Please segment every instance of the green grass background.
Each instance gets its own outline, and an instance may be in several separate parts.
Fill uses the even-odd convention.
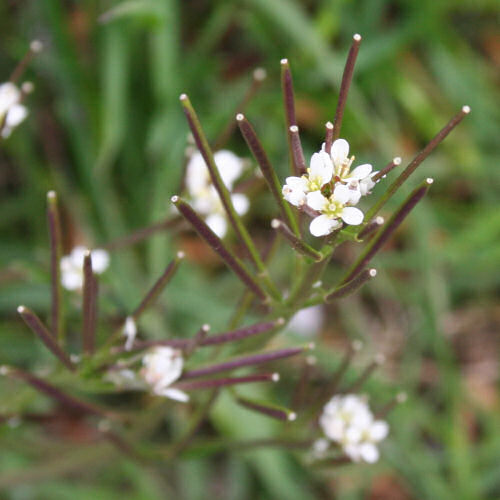
[[[380,274],[362,297],[345,301],[328,315],[324,339],[364,337],[369,353],[381,350],[389,355],[388,369],[369,386],[375,399],[404,387],[410,400],[391,415],[391,438],[383,447],[383,459],[375,466],[348,467],[321,472],[299,469],[295,461],[273,452],[191,459],[161,468],[144,467],[115,453],[99,463],[90,450],[74,442],[72,459],[57,459],[63,444],[24,428],[1,427],[0,482],[10,499],[145,498],[298,499],[317,498],[500,499],[500,403],[498,398],[500,215],[499,5],[495,0],[420,0],[297,1],[287,0],[207,1],[187,0],[87,1],[27,0],[0,3],[0,70],[5,80],[33,37],[42,39],[47,47],[25,74],[37,87],[27,100],[31,116],[0,148],[0,316],[0,361],[36,368],[47,358],[14,314],[17,305],[24,302],[43,314],[49,307],[47,234],[45,224],[45,193],[56,188],[63,203],[67,247],[81,238],[96,246],[165,217],[180,183],[187,128],[177,97],[187,91],[210,138],[214,138],[232,116],[256,66],[265,67],[269,78],[246,110],[282,178],[288,172],[279,79],[279,60],[286,56],[292,65],[302,137],[307,156],[320,146],[325,121],[333,118],[342,69],[353,32],[364,35],[342,129],[359,161],[381,166],[398,154],[407,162],[463,104],[471,105],[472,113],[419,170],[412,182],[430,175],[436,180],[431,192],[376,262]],[[232,313],[235,280],[226,273],[207,270],[204,264],[186,264],[163,298],[168,313],[151,316],[147,327],[159,337],[164,326],[181,335],[191,333],[202,321],[222,329]],[[121,313],[131,309],[180,244],[178,239],[163,235],[113,257],[104,309]],[[240,427],[265,424],[225,409],[222,401],[211,422],[226,436],[242,437]],[[270,206],[265,199],[254,208],[251,223],[257,233],[270,220]],[[249,156],[237,132],[229,145],[239,154]],[[411,181],[396,197],[386,213],[411,190]],[[277,262],[276,275],[284,282],[288,268]],[[337,262],[352,258],[348,251]]]

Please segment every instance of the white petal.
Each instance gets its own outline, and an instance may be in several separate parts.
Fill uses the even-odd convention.
[[[357,225],[361,224],[364,218],[364,215],[362,211],[354,207],[345,207],[341,213],[340,216],[345,223],[351,225]]]
[[[376,420],[371,426],[369,432],[371,440],[376,441],[380,441],[386,438],[389,432],[389,426],[386,422],[381,420]]]
[[[359,181],[353,181],[357,183],[356,187],[351,184],[348,185],[350,196],[348,202],[351,205],[356,205],[359,201],[362,195],[360,183],[357,182]]]
[[[95,273],[100,274],[104,272],[109,266],[110,258],[108,252],[102,249],[96,249],[91,251],[92,263],[92,268]]]
[[[345,431],[345,426],[343,420],[337,417],[333,417],[328,415],[323,414],[320,419],[320,424],[322,428],[325,435],[331,440],[337,442],[341,442],[344,437]]]
[[[184,392],[178,389],[172,388],[168,388],[168,389],[163,390],[162,395],[171,399],[181,402],[188,402],[189,400],[189,395]]]
[[[293,189],[299,189],[303,191],[307,191],[307,180],[303,177],[302,177],[291,176],[286,178],[286,185]]]
[[[303,205],[306,201],[306,196],[304,192],[300,190],[291,190],[286,186],[284,186],[282,192],[284,199],[290,203],[295,206],[299,206]]]
[[[217,166],[223,182],[229,190],[231,190],[235,181],[241,176],[243,169],[243,162],[239,157],[230,151],[226,150],[220,150],[214,154],[214,160]]]
[[[290,320],[286,328],[291,331],[306,337],[310,337],[316,335],[321,328],[323,321],[323,306],[318,305],[305,308],[297,312]]]
[[[331,153],[331,158],[335,166],[339,166],[347,159],[349,152],[349,144],[346,140],[342,139],[338,139],[332,144]]]
[[[71,291],[77,290],[82,288],[83,284],[83,272],[79,272],[74,270],[69,270],[61,273],[61,283],[64,288]]]
[[[378,461],[379,457],[379,452],[377,448],[374,444],[370,443],[363,443],[359,448],[359,452],[362,459],[366,462],[370,463],[374,463]]]
[[[338,183],[335,187],[333,194],[333,199],[338,202],[344,204],[348,202],[351,195],[349,188],[346,185]]]
[[[361,458],[360,450],[360,446],[356,444],[347,444],[349,445],[345,445],[343,449],[345,453],[351,460],[355,462],[359,462]]]
[[[351,426],[346,429],[344,436],[344,438],[348,443],[353,444],[359,443],[359,440],[360,442],[362,436],[362,432],[359,428],[354,426]]]
[[[207,167],[201,154],[198,151],[192,154],[186,167],[185,182],[186,187],[191,197],[196,197],[200,190],[205,189],[210,183],[210,176]]]
[[[124,334],[126,338],[125,349],[127,351],[131,350],[134,343],[137,332],[137,327],[133,317],[129,316],[126,319],[123,330],[123,334]]]
[[[219,238],[223,238],[227,231],[227,222],[224,216],[219,214],[212,214],[207,217],[206,221],[205,221],[210,228]]]
[[[70,257],[74,265],[79,268],[83,268],[84,258],[85,255],[88,249],[84,246],[78,245],[72,249],[71,254],[70,252]]]
[[[24,106],[19,104],[15,104],[9,108],[5,121],[6,127],[13,128],[20,124],[26,117],[28,114],[28,109]]]
[[[320,152],[318,153],[314,153],[311,158],[310,165],[309,178],[321,178],[321,186],[327,183],[331,180],[333,173],[333,165],[331,160],[328,155],[324,152]]]
[[[309,228],[312,235],[318,237],[327,235],[340,226],[340,222],[336,219],[331,219],[326,215],[320,215],[312,220]]]
[[[360,191],[363,196],[367,195],[375,185],[376,183],[372,180],[372,176],[369,176],[360,181]],[[371,175],[374,175],[379,172],[375,172],[375,173]]]
[[[20,91],[15,84],[10,82],[5,83],[0,85],[0,115],[4,115],[10,108],[19,102],[21,95]]]
[[[235,210],[239,215],[243,215],[248,211],[249,207],[249,202],[248,198],[244,194],[238,193],[236,194],[231,195],[231,199]]]
[[[351,172],[348,178],[352,178],[360,180],[363,179],[369,175],[372,171],[372,165],[370,164],[362,164],[357,167],[353,170]]]
[[[314,191],[312,192],[307,194],[307,205],[315,210],[322,211],[324,208],[326,204],[327,206],[328,200],[326,197],[322,195],[320,191]]]

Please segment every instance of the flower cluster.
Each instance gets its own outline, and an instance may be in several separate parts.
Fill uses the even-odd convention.
[[[375,183],[373,177],[379,172],[372,172],[372,164],[362,164],[350,171],[355,156],[349,157],[349,143],[343,139],[338,139],[332,144],[330,154],[326,153],[324,143],[321,151],[313,154],[306,174],[299,177],[293,176],[287,178],[282,190],[284,198],[291,204],[300,208],[306,206],[314,211],[315,217],[309,226],[311,234],[318,237],[327,235],[336,229],[340,228],[343,222],[350,225],[358,225],[362,223],[364,218],[363,212],[354,206],[360,201],[361,197],[369,194]]]
[[[227,220],[223,205],[215,188],[211,182],[209,173],[202,155],[198,152],[194,152],[190,158],[186,168],[185,185],[194,208],[199,214],[204,216],[207,224],[219,237],[224,237],[227,231]],[[244,161],[229,150],[220,150],[214,154],[214,160],[217,166],[223,182],[229,191],[233,190],[235,181],[241,176],[244,168]],[[232,193],[231,200],[236,211],[239,215],[243,215],[249,210],[249,202],[247,197],[240,193]]]
[[[18,64],[11,75],[10,80],[0,85],[0,137],[5,138],[9,137],[13,130],[24,121],[28,114],[28,110],[22,103],[26,95],[30,93],[34,90],[34,85],[30,82],[24,82],[19,87],[17,83],[32,57],[43,49],[43,44],[38,40],[33,40],[30,44],[29,50],[22,60]]]
[[[379,458],[377,443],[384,439],[388,434],[389,428],[388,424],[382,420],[376,420],[365,399],[353,394],[349,394],[341,396],[334,396],[325,406],[319,422],[328,440],[340,444],[345,454],[352,460],[356,462],[362,461],[372,463],[376,462]],[[316,448],[324,448],[322,439]]]
[[[169,387],[172,383],[179,379],[182,373],[184,363],[181,351],[172,348],[167,346],[161,346],[151,349],[143,358],[143,368],[141,372],[142,377],[146,383],[150,386],[154,394],[167,397],[178,401],[185,402],[189,400],[189,396],[181,390]]]
[[[21,104],[23,95],[32,90],[32,85],[28,83],[23,84],[22,88],[20,90],[13,82],[7,82],[0,85],[0,133],[3,138],[9,137],[13,129],[19,125],[28,116],[28,111],[26,107]]]
[[[61,258],[60,262],[61,278],[61,282],[64,288],[71,291],[77,290],[81,290],[83,286],[83,268],[84,260],[87,249],[82,246],[75,246],[70,254]],[[101,274],[109,267],[109,262],[110,260],[108,252],[102,249],[96,249],[92,251],[92,268],[94,273]]]

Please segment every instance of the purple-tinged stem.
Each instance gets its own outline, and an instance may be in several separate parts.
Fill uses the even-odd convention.
[[[385,361],[385,356],[381,354],[377,354],[375,358],[365,369],[357,379],[351,384],[345,388],[338,391],[345,394],[350,393],[357,393],[361,389],[363,385],[369,378],[376,369],[382,365]]]
[[[96,279],[93,272],[92,265],[91,253],[88,249],[84,257],[83,270],[83,289],[82,298],[83,330],[82,334],[83,344],[83,350],[85,354],[89,355],[93,354],[95,347],[95,307],[96,299],[95,295],[96,289]]]
[[[262,68],[256,68],[253,73],[252,81],[244,96],[237,105],[231,116],[234,116],[235,114],[244,112],[248,104],[260,88],[267,76],[266,71]],[[237,126],[235,122],[232,118],[226,126],[215,142],[213,149],[216,151],[224,147]]]
[[[326,385],[322,393],[322,395],[319,399],[317,408],[319,408],[325,404],[331,397],[337,393],[340,384],[347,371],[349,368],[356,353],[360,351],[363,345],[361,341],[352,341],[349,345],[339,366],[334,373],[330,381]]]
[[[146,309],[154,303],[166,286],[171,280],[177,271],[182,261],[185,257],[185,252],[179,251],[176,256],[167,266],[162,274],[147,293],[131,315],[135,322]]]
[[[377,216],[377,217],[368,223],[357,235],[358,239],[363,240],[372,235],[376,231],[384,224],[385,220],[382,216]]]
[[[261,334],[283,326],[285,322],[283,318],[279,318],[276,320],[268,322],[258,323],[245,327],[240,328],[229,332],[207,337],[202,343],[203,346],[214,345],[241,340]]]
[[[353,36],[353,41],[347,58],[343,74],[339,95],[338,101],[333,124],[333,141],[339,138],[346,101],[348,93],[352,80],[354,68],[360,45],[362,38],[358,33]]]
[[[285,117],[287,128],[288,130],[291,125],[296,125],[295,102],[292,76],[288,59],[283,59],[280,61],[281,67],[281,81],[284,104]]]
[[[242,222],[233,205],[230,192],[223,181],[218,168],[215,162],[212,150],[204,133],[197,115],[187,95],[183,93],[180,97],[181,103],[191,131],[198,149],[202,156],[208,169],[212,182],[218,194],[229,221],[239,239],[244,246],[252,261],[261,273],[267,271],[261,260],[258,252],[248,232]]]
[[[217,345],[232,342],[240,341],[250,337],[268,332],[276,328],[283,326],[285,322],[283,318],[278,318],[277,320],[268,322],[258,323],[220,334],[208,336],[201,340],[199,347]],[[152,341],[135,342],[131,350],[138,350],[161,345],[166,345],[176,348],[185,349],[191,341],[184,339],[168,339],[164,340]],[[117,347],[113,352],[121,352],[125,349],[122,347]]]
[[[177,196],[173,196],[170,200],[174,203],[181,214],[193,227],[205,241],[221,258],[224,262],[240,279],[250,290],[264,302],[269,302],[269,297],[244,266],[242,262],[226,247],[222,241],[197,214],[188,203]]]
[[[53,191],[47,192],[47,218],[49,233],[51,261],[51,321],[50,323],[52,334],[56,339],[61,340],[63,334],[62,323],[63,316],[61,311],[62,303],[62,291],[60,269],[60,262],[62,254],[62,236],[60,218],[57,201],[57,194]]]
[[[291,148],[295,175],[300,176],[307,172],[307,167],[302,147],[298,126],[293,125],[289,128],[289,132],[291,143]]]
[[[248,366],[253,366],[268,363],[280,359],[291,357],[302,353],[305,349],[309,349],[310,345],[306,347],[294,348],[290,348],[274,351],[257,354],[239,358],[217,364],[185,372],[182,376],[182,380],[196,378],[200,377],[237,369]]]
[[[71,410],[82,413],[101,416],[109,418],[119,418],[116,414],[93,404],[79,399],[65,392],[49,383],[30,373],[17,368],[2,366],[0,369],[0,375],[4,375],[21,380],[26,382],[38,391],[57,401],[63,406]]]
[[[373,267],[372,269],[366,269],[360,273],[355,276],[352,280],[343,285],[336,288],[331,292],[325,295],[325,302],[329,303],[337,299],[343,298],[348,296],[360,289],[364,284],[376,276],[377,272]]]
[[[282,188],[278,178],[252,126],[243,114],[239,113],[236,117],[240,130],[249,148],[257,162],[264,178],[287,224],[297,236],[300,234],[297,222],[289,206],[285,201],[281,193]]]
[[[371,178],[374,183],[383,178],[391,171],[397,166],[401,165],[402,159],[399,157],[395,157],[388,163],[386,167],[385,167],[375,175]]]
[[[344,284],[355,278],[361,270],[366,267],[376,253],[380,250],[411,211],[416,205],[425,195],[433,182],[433,179],[428,178],[423,182],[414,190],[400,207],[391,217],[384,226],[370,242],[363,251],[341,282]]]
[[[297,417],[296,413],[289,409],[267,404],[251,400],[247,398],[240,397],[236,397],[236,402],[240,405],[246,408],[257,412],[268,417],[283,421],[295,421]]]
[[[279,373],[263,373],[240,377],[232,377],[216,379],[211,379],[189,382],[179,382],[171,386],[184,391],[196,390],[242,384],[246,383],[267,382],[271,381],[275,382],[279,381]]]
[[[187,357],[191,355],[201,344],[208,334],[210,330],[210,325],[204,324],[198,331],[193,339],[190,340],[184,350],[184,356]]]
[[[316,358],[313,356],[307,356],[303,364],[299,378],[294,390],[291,407],[299,409],[305,406],[307,402],[308,388],[310,379],[313,372],[314,367],[316,363]]]
[[[175,216],[173,217],[169,217],[164,220],[146,227],[137,230],[130,234],[111,241],[106,244],[100,247],[107,250],[118,250],[138,243],[155,234],[176,226],[182,221],[182,218]]]
[[[431,153],[464,118],[471,111],[469,106],[463,106],[460,112],[455,115],[436,135],[414,158],[408,165],[401,174],[397,177],[377,203],[371,208],[365,216],[366,220],[372,219],[394,194],[397,190],[409,177],[416,169]]]
[[[381,408],[375,412],[375,418],[380,419],[385,418],[395,407],[407,401],[407,394],[404,392],[399,393]]]
[[[43,44],[38,40],[33,40],[30,44],[29,49],[23,58],[16,67],[11,75],[9,79],[10,82],[15,83],[18,81],[33,58],[37,54],[43,50]]]
[[[294,96],[293,81],[288,59],[283,59],[280,61],[281,67],[281,82],[285,119],[290,164],[291,172],[295,175],[301,175],[298,167],[293,148],[293,143],[291,127],[296,125],[295,100]]]
[[[57,343],[50,332],[35,313],[25,306],[20,306],[16,309],[28,326],[42,341],[49,350],[70,370],[74,372],[75,367],[68,356]]]
[[[317,262],[322,259],[322,254],[297,237],[287,225],[282,221],[278,219],[273,219],[270,226],[284,236],[287,241],[295,250],[301,254],[313,259]]]
[[[334,127],[332,123],[333,122],[328,121],[325,125],[325,152],[330,155],[333,142],[333,133]]]

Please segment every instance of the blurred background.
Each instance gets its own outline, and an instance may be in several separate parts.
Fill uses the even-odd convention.
[[[333,118],[343,66],[354,32],[364,36],[341,130],[358,160],[380,167],[397,155],[407,162],[466,103],[473,111],[424,164],[384,210],[387,215],[422,178],[434,177],[435,185],[375,262],[380,274],[362,293],[326,310],[319,332],[306,332],[338,353],[349,339],[363,339],[366,359],[381,351],[388,361],[368,387],[373,399],[404,389],[409,401],[390,416],[391,438],[382,447],[382,460],[375,466],[348,466],[321,472],[299,468],[295,461],[281,455],[244,453],[187,459],[164,470],[146,468],[119,454],[110,462],[77,466],[86,439],[74,428],[52,428],[53,456],[57,456],[63,437],[75,450],[74,468],[36,451],[37,430],[27,427],[0,426],[0,485],[12,499],[106,498],[261,499],[500,499],[499,351],[500,347],[500,209],[500,143],[498,139],[500,119],[500,9],[497,0],[308,0],[247,0],[27,1],[5,0],[0,4],[0,81],[6,80],[34,37],[42,40],[46,47],[24,74],[37,88],[26,100],[31,116],[0,146],[0,361],[35,369],[48,358],[14,312],[22,302],[44,315],[49,309],[48,239],[45,221],[46,191],[54,188],[61,198],[66,251],[79,242],[97,247],[170,215],[169,198],[180,190],[188,129],[178,99],[180,92],[188,93],[209,138],[215,139],[231,119],[258,66],[269,75],[246,110],[282,179],[288,174],[288,163],[279,74],[281,57],[288,57],[293,72],[299,125],[307,157],[321,146],[325,122]],[[187,336],[205,321],[219,332],[231,318],[239,285],[194,234],[162,232],[142,243],[113,253],[102,308],[119,317],[134,306],[177,249],[184,248],[189,260],[164,295],[159,313],[149,318],[145,328],[153,338],[165,336],[164,330]],[[267,240],[274,209],[268,197],[258,192],[247,220],[258,241]],[[355,250],[348,245],[340,250],[330,271],[332,276],[352,260]],[[285,285],[290,253],[273,262],[276,279]],[[215,412],[211,422],[222,432],[238,434],[221,412]],[[237,131],[227,145],[240,156],[251,158]],[[8,400],[0,396],[0,412],[7,412]]]

